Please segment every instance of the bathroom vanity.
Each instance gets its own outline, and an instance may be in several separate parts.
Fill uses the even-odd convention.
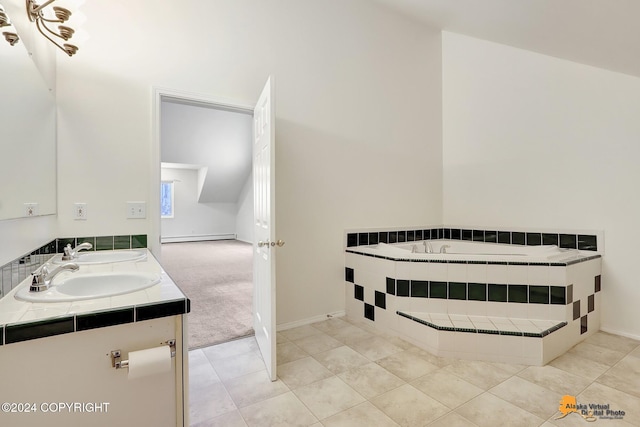
[[[116,262],[78,262],[78,272],[62,271],[52,279],[51,291],[40,292],[46,296],[28,300],[35,294],[25,291],[32,282],[31,275],[0,300],[0,424],[10,426],[100,426],[127,425],[181,427],[188,425],[187,406],[187,372],[186,313],[190,311],[189,301],[163,270],[147,249],[139,250],[135,259]],[[144,374],[135,379],[126,364],[132,353],[145,354],[154,349],[163,351],[163,368],[154,367],[155,360],[141,362],[135,368]],[[138,290],[123,288],[112,281],[118,281],[126,286],[131,277],[145,277],[154,279],[150,283],[138,284]],[[98,251],[105,258],[125,251]],[[52,268],[56,268],[58,254],[48,260]]]

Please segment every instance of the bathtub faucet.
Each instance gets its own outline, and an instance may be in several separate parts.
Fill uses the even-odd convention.
[[[442,254],[447,253],[446,250],[448,248],[450,248],[450,245],[445,245],[447,244],[440,246],[440,251],[438,251]]]
[[[69,261],[74,259],[78,256],[78,252],[82,250],[89,250],[93,248],[92,244],[88,242],[85,242],[72,249],[71,244],[67,244],[64,248],[64,254],[62,258],[63,261]]]
[[[430,242],[426,241],[424,241],[425,253],[433,253],[433,248]]]
[[[73,272],[78,271],[79,267],[76,263],[69,263],[63,264],[51,271],[49,271],[49,265],[45,263],[34,272],[32,273],[33,275],[32,283],[29,290],[32,292],[40,292],[49,289],[51,282],[56,275],[63,271],[71,271]]]

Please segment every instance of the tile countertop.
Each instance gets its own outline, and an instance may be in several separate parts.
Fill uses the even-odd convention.
[[[145,249],[147,253],[144,259],[137,261],[122,262],[103,264],[80,265],[80,270],[76,272],[61,272],[54,280],[62,278],[87,274],[118,272],[142,272],[160,274],[160,282],[148,288],[122,295],[70,302],[40,303],[22,301],[13,297],[19,290],[30,285],[32,279],[31,275],[0,300],[0,345],[3,345],[3,326],[6,331],[15,326],[26,327],[31,323],[41,325],[49,321],[53,323],[65,319],[73,319],[74,331],[79,330],[77,318],[81,317],[100,316],[105,317],[111,312],[116,313],[131,312],[131,320],[107,321],[103,326],[114,324],[127,323],[189,312],[190,304],[188,299],[167,274],[149,251]]]

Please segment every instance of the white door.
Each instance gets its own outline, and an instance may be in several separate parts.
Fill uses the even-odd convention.
[[[276,381],[276,248],[284,243],[275,239],[275,209],[274,202],[275,180],[274,172],[275,150],[275,124],[273,90],[273,80],[269,77],[254,110],[253,178],[254,186],[254,244],[255,248],[254,259],[254,325],[255,335],[269,375],[272,381]]]

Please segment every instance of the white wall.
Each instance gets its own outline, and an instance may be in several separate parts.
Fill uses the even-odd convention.
[[[253,225],[254,203],[253,180],[253,175],[250,174],[245,183],[239,195],[237,204],[236,225],[236,229],[237,239],[243,241],[250,243],[254,243],[254,230]]]
[[[640,79],[633,77],[451,33],[443,33],[443,157],[444,223],[489,226],[604,230],[606,248],[603,263],[603,329],[640,338],[640,314],[636,302],[640,300],[640,289],[637,285],[636,256],[640,233],[637,222],[640,217],[640,200],[637,196],[637,184],[640,180],[638,161],[640,157]]]
[[[161,168],[161,180],[174,181],[174,218],[162,218],[161,223],[161,235],[163,240],[171,238],[173,242],[178,238],[183,241],[196,240],[207,236],[213,238],[232,235],[236,234],[236,214],[237,208],[235,203],[198,203],[197,177],[198,171],[194,169]]]
[[[212,2],[185,1],[176,7],[158,7],[157,2],[116,0],[108,3],[86,2],[82,12],[91,17],[90,40],[81,52],[58,68],[59,134],[59,205],[61,234],[91,234],[152,233],[151,220],[126,220],[124,207],[127,200],[150,200],[152,159],[152,90],[154,86],[226,98],[253,105],[270,73],[276,80],[276,205],[278,238],[287,241],[277,256],[277,324],[282,324],[344,309],[344,271],[343,230],[347,228],[441,223],[441,87],[440,34],[365,0],[264,0],[220,0]],[[88,202],[91,217],[85,222],[72,221],[70,206],[77,201]],[[155,248],[159,237],[150,235],[149,244]]]

